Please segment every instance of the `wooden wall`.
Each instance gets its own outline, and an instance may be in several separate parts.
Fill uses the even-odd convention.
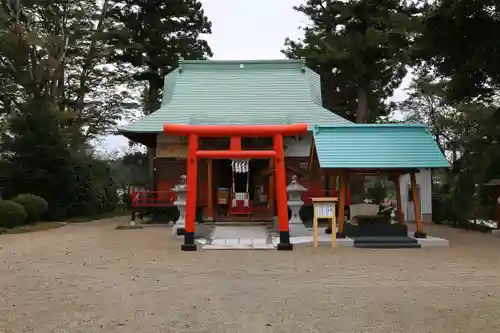
[[[187,155],[187,138],[183,137],[175,136],[167,136],[163,134],[159,134],[157,137],[157,142],[156,157],[182,158],[186,159]]]

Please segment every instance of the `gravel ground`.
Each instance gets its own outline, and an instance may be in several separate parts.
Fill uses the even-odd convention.
[[[383,250],[340,248],[333,250],[325,246],[315,251],[310,245],[297,246],[293,252],[263,251],[216,251],[180,252],[180,243],[171,240],[169,228],[152,228],[137,230],[113,230],[124,219],[111,219],[91,223],[71,225],[58,229],[27,234],[0,236],[0,332],[121,332],[130,333],[153,332],[249,332],[298,332],[302,333],[325,332],[434,332],[500,332],[500,285],[499,238],[489,235],[434,226],[426,227],[430,234],[448,237],[452,243],[451,249]]]

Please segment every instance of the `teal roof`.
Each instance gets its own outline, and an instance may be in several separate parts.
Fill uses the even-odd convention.
[[[317,155],[321,168],[354,168],[364,169],[375,168],[379,169],[400,168],[438,168],[449,167],[449,165],[426,126],[421,124],[346,124],[348,125],[316,126],[313,131]]]
[[[224,61],[203,60],[195,61],[181,60],[178,68],[166,76],[162,104],[160,109],[150,115],[143,117],[131,124],[120,129],[122,133],[130,132],[141,133],[161,132],[163,124],[264,124],[307,123],[311,125],[347,123],[351,122],[329,111],[321,106],[321,89],[319,75],[305,66],[301,60]]]

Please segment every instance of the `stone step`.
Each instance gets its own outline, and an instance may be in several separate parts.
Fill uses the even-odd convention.
[[[207,250],[273,250],[276,248],[271,244],[251,245],[243,244],[239,244],[231,245],[227,244],[221,245],[207,244],[202,246],[202,249]]]
[[[355,242],[354,247],[359,248],[371,248],[384,249],[405,248],[421,248],[421,245],[413,243],[356,243]]]

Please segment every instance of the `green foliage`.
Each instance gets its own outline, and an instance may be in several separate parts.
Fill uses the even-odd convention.
[[[60,116],[60,124],[70,145],[78,146],[100,135],[109,133],[128,111],[133,100],[128,92],[117,88],[117,84],[121,84],[128,75],[120,69],[110,69],[109,55],[113,49],[108,36],[119,23],[111,19],[110,12],[117,4],[110,0],[97,1],[85,0],[58,0],[52,1],[42,0],[40,1],[20,1],[11,5],[3,1],[0,9],[0,113],[21,112],[20,104],[30,99],[44,98],[52,101],[53,110]]]
[[[205,15],[200,1],[196,0],[179,1],[161,0],[155,1],[133,0],[124,0],[109,12],[111,16],[120,23],[120,27],[111,34],[112,42],[115,47],[111,57],[115,61],[133,66],[138,71],[134,71],[134,78],[139,81],[147,81],[149,86],[144,95],[144,109],[147,114],[156,110],[159,106],[164,77],[177,66],[180,57],[187,59],[204,59],[213,55],[206,40],[202,39],[202,34],[210,34],[212,24]]]
[[[368,198],[372,199],[374,204],[379,204],[384,200],[387,195],[387,192],[385,187],[383,187],[381,181],[377,179],[375,182],[373,187],[368,188],[367,193]]]
[[[77,215],[93,214],[113,210],[117,202],[116,188],[106,162],[96,160],[83,153],[75,154],[69,148],[63,135],[57,115],[48,103],[34,101],[22,107],[24,111],[19,115],[14,115],[9,118],[10,125],[10,131],[3,134],[2,141],[0,146],[3,159],[3,175],[1,182],[4,197],[13,197],[19,194],[28,193],[45,198],[50,206],[45,218],[52,220],[58,220]]]
[[[25,222],[27,217],[27,213],[24,207],[20,204],[10,200],[0,200],[0,227],[7,228],[11,228],[23,225]]]
[[[20,194],[15,197],[11,200],[20,204],[25,208],[27,215],[26,222],[31,223],[40,221],[43,214],[47,212],[48,208],[48,202],[42,197],[31,194]]]
[[[491,98],[499,87],[500,81],[500,63],[498,59],[498,51],[500,47],[500,40],[498,36],[500,29],[500,7],[497,0],[437,0],[430,3],[426,8],[423,19],[422,31],[417,40],[416,57],[417,63],[424,61],[426,65],[436,69],[440,76],[451,79],[450,88],[446,93],[451,100],[464,102],[472,101],[478,98]]]
[[[386,115],[392,106],[384,102],[399,85],[406,72],[406,66],[410,61],[409,53],[412,37],[417,26],[417,8],[406,1],[396,0],[381,1],[377,0],[359,1],[355,0],[339,1],[308,0],[305,4],[293,8],[308,17],[313,22],[304,29],[304,38],[298,41],[286,40],[286,48],[283,52],[290,58],[306,57],[307,64],[321,75],[324,105],[331,110],[353,121],[360,123],[373,122],[380,116]]]
[[[111,162],[110,164],[112,175],[114,180],[120,188],[127,189],[129,185],[140,186],[147,186],[149,173],[149,163],[147,155],[142,152],[129,152]]]

